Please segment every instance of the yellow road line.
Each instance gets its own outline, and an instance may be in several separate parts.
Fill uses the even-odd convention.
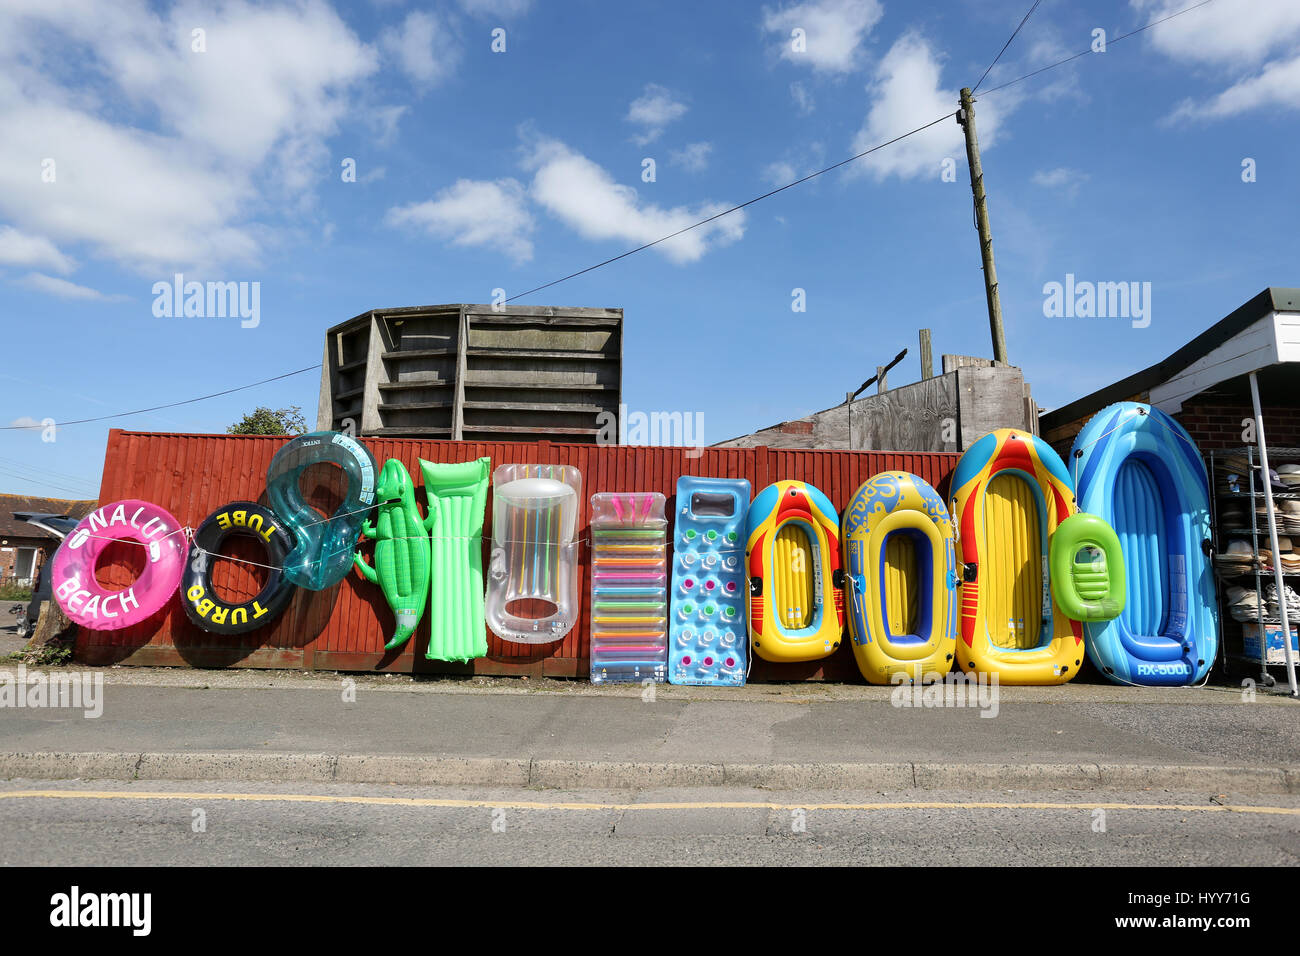
[[[442,808],[490,808],[543,810],[594,811],[692,810],[737,809],[857,811],[924,810],[1114,810],[1237,813],[1300,816],[1300,807],[1284,807],[1210,804],[1202,805],[1161,804],[1026,802],[977,802],[969,803],[925,801],[864,803],[781,803],[758,801],[651,802],[646,803],[555,802],[306,794],[118,791],[43,790],[0,791],[0,799],[98,799],[321,803]]]

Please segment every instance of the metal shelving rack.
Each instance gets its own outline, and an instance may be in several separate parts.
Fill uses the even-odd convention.
[[[1256,484],[1260,464],[1256,447],[1252,446],[1210,451],[1211,495],[1215,554],[1223,553],[1228,539],[1245,538],[1251,542],[1253,562],[1250,568],[1239,570],[1225,568],[1218,560],[1212,563],[1220,586],[1216,588],[1222,632],[1225,668],[1231,672],[1231,664],[1235,663],[1245,669],[1257,664],[1260,668],[1259,683],[1272,688],[1276,680],[1269,668],[1285,669],[1284,662],[1267,662],[1267,641],[1261,637],[1261,655],[1258,660],[1245,656],[1243,624],[1230,616],[1226,597],[1227,585],[1252,580],[1261,612],[1255,623],[1280,626],[1280,618],[1265,615],[1264,590],[1274,577],[1273,567],[1263,567],[1260,557],[1260,538],[1267,544],[1270,536],[1266,518],[1258,513],[1257,504],[1265,499],[1264,491]],[[1220,490],[1220,463],[1224,458],[1245,456],[1248,466],[1244,478],[1249,490],[1234,492]],[[1220,519],[1220,504],[1229,501],[1248,502],[1250,528],[1224,528]],[[1274,471],[1279,464],[1300,463],[1300,448],[1270,447],[1268,453],[1270,466]],[[1300,492],[1274,492],[1273,500],[1300,499]],[[1300,609],[1288,605],[1291,627],[1297,627]],[[1300,580],[1300,572],[1283,572],[1284,580]],[[1283,528],[1277,528],[1278,535],[1290,537]]]

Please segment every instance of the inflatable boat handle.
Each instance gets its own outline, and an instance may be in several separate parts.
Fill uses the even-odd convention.
[[[861,600],[865,585],[864,575],[847,574],[845,578],[851,592],[851,599],[856,614],[860,616],[864,615],[864,611]]]

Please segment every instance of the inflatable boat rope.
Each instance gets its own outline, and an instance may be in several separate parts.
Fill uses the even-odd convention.
[[[1071,457],[1072,478],[1078,483],[1078,464],[1082,457],[1083,451],[1100,442],[1118,430],[1133,417],[1150,417],[1145,409],[1139,408],[1134,410],[1127,416],[1122,417],[1107,431],[1092,441],[1075,450]],[[1151,416],[1151,421],[1181,440],[1189,442],[1191,448],[1199,457],[1200,451],[1186,437],[1171,429],[1162,421]]]
[[[285,567],[225,555],[210,551],[195,543],[194,548],[204,554],[220,558],[224,560],[255,566],[274,571],[283,571]],[[337,518],[372,511],[376,506],[392,503],[388,501],[377,501],[370,506],[353,512],[344,513],[321,519],[317,522],[307,523],[302,526],[314,523],[323,523],[331,521]],[[184,531],[189,539],[193,541],[194,528],[187,526],[179,531]],[[323,559],[317,559],[303,563],[308,564],[317,563]],[[390,540],[404,540],[406,536]],[[401,499],[392,499],[397,502]]]

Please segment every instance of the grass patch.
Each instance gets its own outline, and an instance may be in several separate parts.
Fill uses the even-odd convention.
[[[31,587],[20,586],[13,583],[7,584],[0,584],[0,601],[30,601],[33,593]]]

